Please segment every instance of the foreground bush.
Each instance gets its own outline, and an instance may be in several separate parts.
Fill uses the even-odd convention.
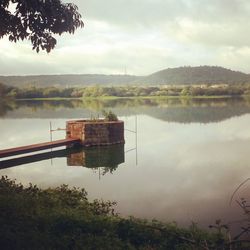
[[[113,249],[218,249],[244,249],[242,244],[241,248],[229,248],[229,244],[221,233],[210,233],[202,231],[193,225],[188,229],[183,229],[178,227],[174,224],[165,224],[155,221],[150,222],[146,220],[141,220],[133,218],[120,218],[114,211],[113,207],[116,203],[108,201],[106,202],[100,200],[88,201],[85,189],[69,189],[66,185],[56,188],[43,190],[34,185],[28,187],[24,187],[3,176],[0,180],[0,243],[1,249]]]

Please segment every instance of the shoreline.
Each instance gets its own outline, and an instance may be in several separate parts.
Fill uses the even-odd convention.
[[[11,100],[18,101],[61,101],[68,100],[66,101],[77,100],[110,100],[129,99],[133,100],[140,99],[167,99],[165,100],[172,99],[183,99],[187,100],[196,99],[232,99],[245,98],[250,97],[250,95],[236,95],[238,96],[232,95],[219,95],[211,96],[205,95],[202,95],[198,96],[130,96],[126,97],[114,96],[108,96],[88,97],[51,97],[45,98],[27,98],[13,99]]]

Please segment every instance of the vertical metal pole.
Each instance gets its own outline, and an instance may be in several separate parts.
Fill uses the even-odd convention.
[[[50,120],[50,140],[52,143],[52,124]]]
[[[101,162],[100,155],[100,145],[98,145],[98,158],[99,172],[99,182],[101,179],[101,168],[100,167],[101,163],[100,160]],[[98,135],[99,137],[99,132]]]
[[[52,123],[50,120],[50,139],[51,143],[53,138],[52,137]],[[53,164],[53,160],[51,157],[51,167]],[[52,153],[52,149],[51,147],[51,151]]]
[[[137,114],[135,117],[135,135],[136,139],[135,137],[136,142],[135,140],[136,146],[136,167],[138,164],[138,152],[137,147],[138,143],[137,132]]]

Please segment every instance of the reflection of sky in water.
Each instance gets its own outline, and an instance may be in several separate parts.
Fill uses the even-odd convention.
[[[232,207],[228,206],[231,195],[240,183],[250,176],[250,132],[249,128],[250,120],[249,114],[228,119],[218,123],[210,123],[206,124],[194,123],[185,124],[161,121],[145,115],[138,115],[138,165],[135,164],[135,150],[125,154],[125,163],[121,164],[113,174],[106,174],[99,179],[98,173],[83,167],[68,167],[66,158],[57,158],[52,160],[47,160],[12,168],[1,170],[1,174],[14,178],[19,182],[26,184],[30,182],[42,187],[55,186],[65,183],[74,186],[84,187],[88,191],[90,198],[100,198],[118,201],[117,209],[123,215],[131,215],[150,218],[163,219],[169,221],[174,220],[189,224],[191,220],[198,221],[206,225],[213,222],[218,218],[224,218],[228,221],[238,217],[239,211],[234,203]],[[0,130],[5,132],[0,135],[0,149],[4,148],[45,141],[49,141],[49,119],[1,119],[0,124]],[[135,138],[132,133],[126,132],[126,138],[125,151],[135,146]],[[134,117],[122,117],[125,122],[125,128],[134,129]],[[65,119],[54,119],[53,123],[55,127],[65,127]],[[53,133],[54,139],[64,138],[64,132]],[[242,190],[246,198],[247,190],[245,186]]]

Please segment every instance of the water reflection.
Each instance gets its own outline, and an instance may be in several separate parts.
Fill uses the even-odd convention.
[[[67,157],[67,165],[70,166],[81,166],[94,169],[101,168],[104,176],[107,173],[113,173],[118,167],[122,162],[123,164],[125,160],[124,153],[124,144],[120,144],[118,145],[114,145],[106,147],[88,148],[90,149],[81,150],[81,151],[70,154]]]
[[[50,159],[61,157],[66,157],[71,154],[73,154],[77,152],[82,151],[82,149],[76,148],[70,148],[68,149],[64,149],[35,154],[31,155],[23,156],[0,161],[0,169],[8,168],[28,164],[45,160]]]
[[[90,199],[98,198],[106,200],[114,200],[118,202],[117,211],[123,216],[133,216],[150,219],[154,218],[166,221],[177,220],[178,224],[188,226],[193,221],[206,228],[217,219],[222,219],[223,223],[233,222],[239,219],[239,206],[235,201],[229,206],[230,197],[239,184],[250,176],[250,159],[249,155],[250,141],[250,106],[247,100],[240,99],[224,100],[177,100],[123,100],[119,102],[108,102],[124,122],[126,129],[134,130],[135,124],[133,115],[138,113],[138,139],[138,165],[136,166],[135,150],[126,154],[126,162],[120,164],[113,174],[106,174],[100,181],[93,172],[97,167],[116,167],[118,163],[124,161],[124,153],[135,146],[135,135],[125,131],[126,142],[124,151],[108,154],[103,159],[102,164],[97,161],[98,153],[90,151],[82,153],[78,152],[71,156],[54,158],[52,166],[50,159],[22,165],[18,167],[2,169],[0,173],[27,185],[31,182],[45,188],[58,186],[65,183],[71,186],[83,187],[88,191]],[[0,136],[0,148],[13,147],[42,142],[49,140],[49,122],[52,121],[54,126],[63,128],[67,119],[72,117],[76,118],[89,117],[91,113],[108,106],[100,101],[85,106],[84,101],[73,101],[74,108],[65,106],[62,102],[42,102],[38,105],[31,102],[19,103],[6,113],[0,121],[0,131],[4,131]],[[237,196],[248,198],[250,189],[245,186]],[[65,137],[64,131],[53,134],[53,139],[61,139]],[[108,161],[109,157],[121,154],[119,160]],[[67,166],[67,162],[73,165],[86,167]]]
[[[240,188],[245,188],[243,187],[247,185],[245,184],[249,184],[250,178],[248,178],[240,184],[236,189],[232,195],[231,199],[230,200],[230,206],[231,206],[233,202],[238,205],[239,210],[239,216],[237,220],[233,220],[228,223],[226,228],[228,231],[233,233],[233,240],[235,240],[250,239],[249,235],[250,233],[250,205],[249,188],[245,189],[245,191],[241,192]]]
[[[98,99],[68,100],[35,101],[22,101],[0,104],[0,116],[7,118],[74,118],[96,116],[100,114],[103,109],[112,109],[117,115],[122,116],[134,114],[145,114],[158,119],[171,122],[187,123],[196,122],[202,123],[217,122],[236,116],[250,113],[250,99],[239,98],[195,99],[186,99],[176,98],[168,99],[164,98],[144,99],[131,99],[125,98],[123,99],[116,99],[112,100]]]
[[[119,165],[125,161],[124,152],[124,144],[119,144],[117,145],[107,146],[103,147],[87,148],[87,149],[76,147],[41,153],[25,156],[15,158],[6,160],[0,160],[0,169],[19,166],[21,165],[28,164],[45,160],[50,159],[61,157],[67,157],[67,166],[80,166],[93,169],[102,168],[103,175],[107,173],[113,173],[117,169]]]
[[[0,117],[5,117],[8,113],[9,112],[10,112],[18,108],[15,101],[10,102],[9,100],[9,102],[5,102],[1,100],[0,101]]]

